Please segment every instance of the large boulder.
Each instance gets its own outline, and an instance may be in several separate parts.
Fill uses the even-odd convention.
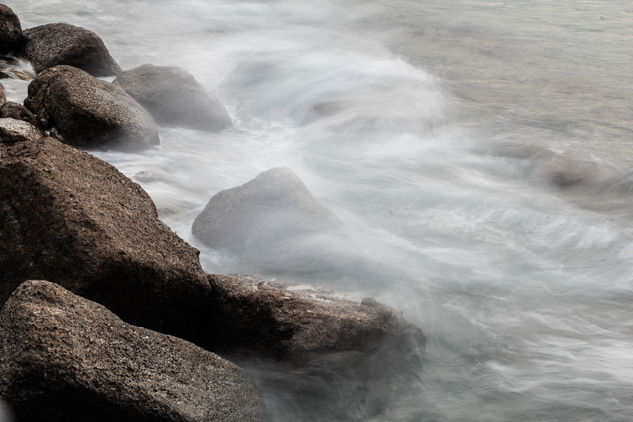
[[[0,54],[5,54],[15,52],[20,50],[24,41],[20,20],[10,7],[0,3]]]
[[[207,246],[220,250],[228,251],[238,261],[232,269],[239,273],[254,272],[272,275],[295,276],[308,276],[312,274],[323,277],[331,270],[341,271],[356,264],[355,258],[349,251],[355,251],[345,233],[341,222],[314,198],[302,181],[288,168],[275,168],[264,172],[246,184],[220,192],[213,196],[195,220],[192,228],[193,234]]]
[[[210,97],[192,75],[179,67],[161,67],[148,64],[123,72],[115,79],[114,83],[119,85],[131,96],[151,113],[157,123],[169,126],[178,126],[210,131],[218,131],[230,126],[231,120],[225,108],[217,99]]]
[[[256,389],[241,369],[231,363],[184,340],[127,324],[102,306],[75,295],[55,284],[44,281],[26,281],[16,290],[0,312],[0,394],[13,410],[20,421],[171,421],[194,422],[219,421],[256,421],[262,419],[263,406]]]
[[[86,29],[68,24],[58,23],[44,25],[24,30],[25,42],[23,54],[32,64],[36,72],[40,72],[48,68],[59,65],[69,65],[82,69],[94,76],[111,76],[120,73],[120,67],[110,55],[105,45],[98,35]]]
[[[353,352],[370,355],[387,345],[390,353],[401,357],[406,354],[422,352],[427,340],[420,329],[406,322],[400,313],[370,298],[363,299],[360,303],[345,299],[326,289],[265,280],[241,278],[225,275],[209,275],[209,282],[214,291],[213,307],[217,327],[214,335],[221,345],[228,345],[228,351],[269,356],[277,359],[295,362],[304,362],[322,358],[332,353]]]
[[[86,153],[46,136],[25,122],[0,118],[0,262],[0,303],[4,302],[17,285],[28,279],[47,279],[58,283],[74,292],[104,305],[129,322],[195,340],[206,337],[209,285],[200,266],[197,251],[181,239],[159,220],[153,202],[141,188],[110,165]]]
[[[117,85],[93,77],[80,69],[69,66],[57,66],[43,71],[29,86],[25,106],[38,116],[45,126],[66,143],[80,147],[101,148],[113,148],[129,150],[146,148],[159,143],[159,136],[154,121],[147,112]]]

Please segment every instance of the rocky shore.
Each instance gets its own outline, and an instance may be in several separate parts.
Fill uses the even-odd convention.
[[[222,103],[206,94],[198,82],[183,69],[146,65],[123,72],[97,34],[79,27],[58,23],[22,30],[19,19],[8,6],[0,5],[0,54],[29,61],[37,73],[23,105],[0,99],[0,266],[0,394],[18,421],[265,421],[266,411],[260,392],[245,372],[229,360],[270,361],[285,369],[318,368],[325,372],[348,370],[353,362],[363,361],[385,370],[371,382],[389,377],[388,367],[421,355],[426,341],[421,329],[406,322],[399,312],[368,298],[359,303],[343,299],[332,293],[234,276],[204,273],[197,251],[159,220],[155,205],[143,189],[112,166],[79,148],[142,150],[160,144],[158,125],[187,127],[211,133],[231,126],[231,120]],[[281,250],[294,240],[275,238],[275,231],[262,231],[261,225],[285,224],[295,231],[314,233],[314,249],[322,249],[324,236],[346,241],[339,222],[313,199],[303,184],[288,170],[276,169],[241,187],[216,195],[192,228],[207,244],[239,251],[257,269],[272,265],[269,256],[258,258],[257,249]],[[299,253],[286,261],[300,269],[303,255]],[[267,211],[282,206],[285,218]],[[304,263],[314,273],[323,263]],[[117,76],[114,82],[103,81],[100,76]]]

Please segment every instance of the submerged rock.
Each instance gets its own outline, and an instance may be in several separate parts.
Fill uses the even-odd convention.
[[[0,3],[0,54],[5,54],[15,52],[20,50],[24,41],[20,20],[10,7]]]
[[[36,115],[35,115],[23,105],[15,102],[7,102],[0,107],[0,118],[10,118],[18,120],[24,121],[36,127],[40,127],[40,122]]]
[[[41,72],[48,68],[59,65],[70,65],[81,69],[95,76],[109,76],[118,74],[121,70],[119,66],[109,53],[105,45],[98,35],[86,29],[72,25],[61,23],[56,23],[36,27],[24,31],[25,43],[23,54],[32,64],[36,72]]]
[[[193,223],[193,234],[207,246],[228,251],[239,259],[237,266],[239,272],[255,272],[267,274],[280,274],[289,276],[315,274],[324,275],[330,270],[340,270],[355,263],[355,257],[350,252],[354,250],[345,234],[341,222],[315,199],[304,184],[290,169],[276,168],[264,172],[246,184],[220,192],[212,197]]]
[[[69,66],[57,66],[44,71],[29,85],[28,97],[25,101],[26,107],[39,116],[45,127],[51,129],[51,133],[58,135],[66,143],[80,147],[101,148],[112,148],[130,150],[146,148],[159,143],[159,136],[154,121],[147,112],[117,85],[100,80],[79,69]]]
[[[39,131],[31,127],[33,134],[21,142],[6,143],[7,123],[18,124],[22,131],[29,124],[11,119],[1,119],[0,136],[4,141],[0,144],[0,235],[0,303],[4,302],[17,285],[28,279],[45,279],[53,281],[76,293],[105,305],[126,321],[189,339],[207,338],[208,303],[209,285],[199,264],[198,251],[188,245],[159,220],[154,204],[144,191],[112,166],[86,153],[51,138],[38,135]]]
[[[263,406],[256,389],[241,369],[231,363],[184,340],[127,324],[102,306],[75,295],[55,284],[44,281],[28,281],[17,288],[0,313],[0,394],[15,412],[19,421],[189,421],[193,422],[216,421],[257,421],[262,419]]]
[[[210,131],[216,131],[224,129],[231,125],[231,120],[224,106],[216,99],[210,97],[192,75],[179,67],[161,67],[148,64],[123,72],[115,79],[114,83],[119,85],[131,96],[151,113],[157,123],[169,126],[178,126]]]

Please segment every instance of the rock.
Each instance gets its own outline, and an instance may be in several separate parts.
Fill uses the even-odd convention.
[[[154,121],[147,112],[118,86],[95,78],[82,70],[69,66],[57,66],[44,71],[29,85],[28,97],[25,101],[25,106],[40,118],[46,129],[50,128],[52,132],[60,135],[65,143],[81,147],[100,148],[112,148],[130,150],[146,148],[159,143],[159,136]]]
[[[315,199],[298,177],[290,169],[276,168],[264,172],[246,184],[220,192],[212,197],[193,223],[193,234],[206,245],[216,249],[225,250],[236,256],[238,260],[236,272],[255,272],[272,275],[303,276],[314,273],[322,276],[330,269],[340,269],[354,262],[354,257],[350,256],[350,242],[343,230],[342,223]]]
[[[0,84],[0,105],[2,105],[6,103],[7,99],[6,100],[6,95],[4,90],[4,86]]]
[[[58,283],[75,293],[102,304],[128,322],[175,335],[201,344],[208,340],[209,298],[209,285],[199,263],[198,252],[181,239],[159,220],[153,202],[141,188],[110,165],[92,156],[49,137],[34,136],[28,142],[0,143],[0,276],[0,303],[4,302],[17,285],[28,279],[47,279]],[[4,118],[0,127],[5,127],[9,122],[24,128],[26,123]]]
[[[19,420],[40,421],[253,421],[262,420],[263,406],[256,388],[238,366],[183,340],[127,324],[102,306],[75,295],[55,284],[44,281],[26,281],[15,291],[0,313],[0,395],[11,406]]]
[[[231,120],[225,108],[217,99],[209,97],[202,86],[186,71],[177,67],[161,67],[148,64],[123,72],[115,79],[114,83],[119,85],[131,96],[151,113],[157,123],[172,126],[186,127],[209,131],[218,131],[231,126]]]
[[[420,330],[408,324],[392,310],[379,304],[369,306],[335,299],[320,293],[307,295],[265,284],[255,285],[229,276],[207,276],[201,269],[197,251],[183,241],[158,219],[154,204],[143,190],[108,164],[86,153],[51,138],[36,133],[26,141],[0,144],[0,245],[0,302],[4,302],[17,285],[28,279],[49,279],[75,293],[106,306],[127,322],[184,338],[210,350],[245,353],[297,362],[340,351],[366,353],[386,342],[395,345],[422,344],[424,338]],[[0,139],[3,125],[11,119],[0,120]],[[23,127],[28,123],[12,120]]]
[[[15,52],[20,50],[24,41],[20,20],[10,7],[0,3],[0,54],[5,54]]]
[[[15,102],[7,102],[0,107],[0,118],[10,118],[18,120],[24,121],[36,127],[40,127],[40,122],[36,115],[35,115],[23,105]]]
[[[11,118],[0,118],[0,143],[11,144],[19,142],[25,142],[33,140],[37,140],[45,136],[43,132],[27,122]]]
[[[299,362],[323,358],[329,354],[343,352],[360,352],[364,355],[370,354],[388,344],[391,353],[402,356],[423,351],[427,340],[420,329],[406,322],[402,316],[392,309],[377,302],[369,304],[352,302],[336,296],[333,292],[321,291],[302,291],[299,287],[267,282],[250,282],[246,279],[223,275],[209,275],[209,282],[214,290],[213,307],[217,324],[216,339],[228,347],[229,351],[247,352],[271,356],[277,359]]]
[[[31,62],[37,73],[54,66],[61,65],[67,65],[79,68],[95,76],[111,76],[120,73],[120,67],[110,55],[105,45],[98,35],[86,29],[68,24],[58,23],[44,25],[25,30],[24,35],[26,40],[23,55]]]

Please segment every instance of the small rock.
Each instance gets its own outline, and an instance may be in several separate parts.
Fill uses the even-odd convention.
[[[34,126],[25,121],[9,118],[4,118],[0,118],[0,141],[3,143],[10,144],[19,142],[23,142],[40,139],[46,135]]]
[[[67,65],[77,67],[95,76],[108,76],[117,75],[121,70],[119,66],[109,53],[105,45],[98,35],[86,29],[68,24],[58,23],[39,26],[23,31],[26,40],[23,55],[31,62],[38,73],[48,68],[59,65]]]
[[[24,121],[36,127],[40,127],[40,122],[36,115],[35,115],[23,105],[15,102],[7,102],[0,107],[0,118],[10,118]]]
[[[27,281],[17,288],[0,313],[0,395],[14,411],[19,421],[171,421],[194,422],[219,421],[262,421],[263,405],[255,386],[237,366],[184,340],[127,324],[102,306],[75,295],[55,284],[44,281]]]
[[[57,66],[44,71],[29,85],[28,97],[25,101],[25,106],[40,118],[46,129],[51,129],[52,133],[59,133],[65,143],[81,147],[109,149],[136,150],[146,148],[159,143],[159,136],[153,119],[147,112],[117,85],[93,77],[80,69],[69,66]]]
[[[131,96],[151,113],[157,123],[169,126],[177,126],[209,131],[219,131],[231,125],[231,120],[224,106],[216,99],[209,96],[201,85],[186,71],[177,67],[161,67],[148,64],[123,72],[115,79],[114,83],[119,85]]]

